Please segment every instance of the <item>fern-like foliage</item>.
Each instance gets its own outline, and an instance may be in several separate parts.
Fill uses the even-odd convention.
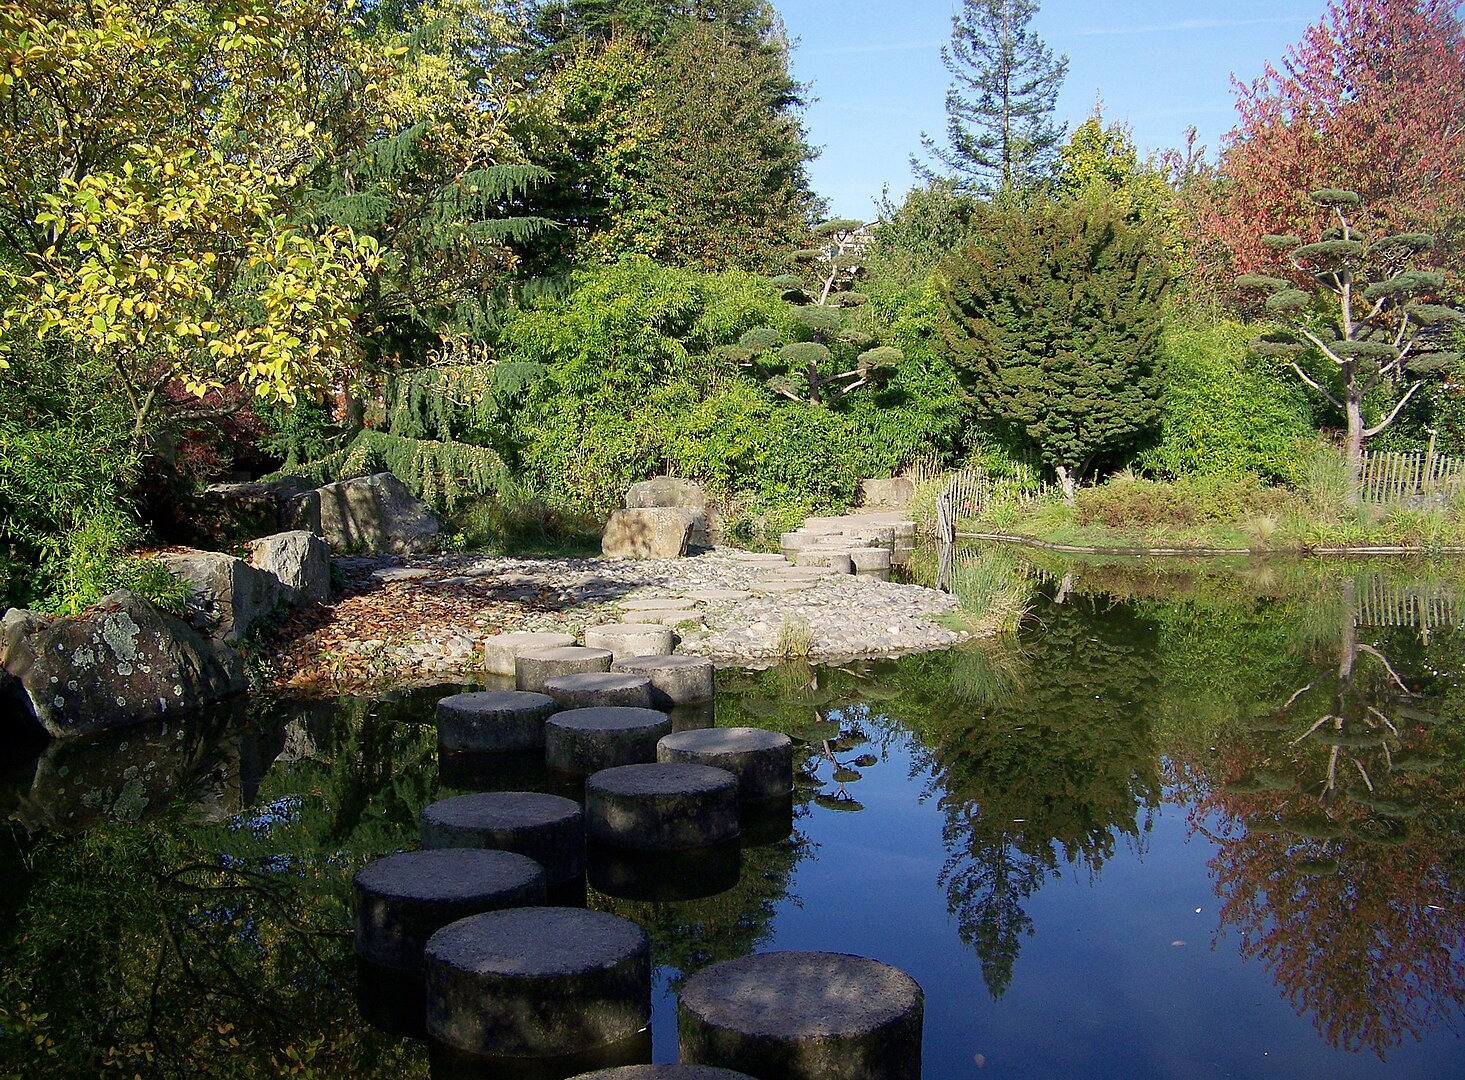
[[[393,473],[419,498],[437,509],[452,512],[463,499],[497,493],[508,481],[509,473],[501,457],[491,449],[459,442],[406,437],[366,428],[341,450],[306,467],[302,473],[321,484],[366,475],[385,470]]]

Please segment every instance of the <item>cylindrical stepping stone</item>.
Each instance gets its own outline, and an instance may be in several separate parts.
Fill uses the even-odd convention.
[[[581,1074],[571,1080],[754,1080],[746,1074],[709,1066],[674,1064],[654,1064],[623,1067]]]
[[[708,847],[729,841],[739,836],[738,781],[729,771],[704,765],[655,763],[608,768],[590,776],[586,783],[586,831],[588,840],[628,848],[647,850],[673,850]]]
[[[597,892],[621,899],[659,903],[679,903],[715,896],[735,887],[739,881],[741,866],[741,845],[738,839],[709,847],[672,850],[647,850],[593,843],[587,847],[587,881]]]
[[[773,952],[753,955],[713,965],[685,980],[678,1004],[679,1057],[683,1062],[721,1066],[772,1080],[920,1080],[923,998],[919,985],[901,970],[868,958],[824,952]]]
[[[611,671],[558,676],[545,681],[544,690],[564,710],[604,706],[621,706],[647,708],[654,705],[651,680],[643,675],[622,673]]]
[[[521,652],[516,659],[516,686],[521,691],[542,692],[545,681],[555,676],[608,671],[613,657],[611,650],[589,647],[563,646]]]
[[[837,573],[848,574],[853,570],[848,549],[831,550],[820,548],[807,548],[796,553],[794,560],[796,566],[816,566],[825,567]]]
[[[432,1037],[460,1051],[492,1058],[550,1058],[585,1051],[634,1036],[648,1025],[651,1005],[651,968],[648,936],[636,923],[607,913],[575,908],[540,907],[492,912],[457,921],[434,934],[426,946],[427,1028]]]
[[[584,870],[584,825],[582,807],[572,799],[534,792],[481,792],[441,800],[424,807],[419,820],[422,848],[470,848],[509,851],[532,859],[544,869],[548,884],[560,884],[578,877]]]
[[[489,673],[513,677],[516,672],[515,662],[520,653],[539,649],[572,646],[576,642],[572,635],[560,633],[519,631],[489,636],[483,640],[484,668]]]
[[[704,658],[684,654],[661,656],[637,656],[617,659],[612,665],[612,672],[623,672],[647,678],[650,686],[652,707],[665,709],[678,705],[712,701],[715,695],[715,669],[711,661]]]
[[[586,646],[609,650],[615,660],[630,656],[655,655],[670,655],[674,646],[674,636],[670,628],[660,624],[646,623],[625,623],[621,624],[606,624],[587,628],[585,632]]]
[[[481,691],[453,695],[441,699],[437,704],[436,715],[439,749],[448,753],[500,753],[542,749],[544,722],[560,708],[553,699],[545,694],[514,691]]]
[[[683,762],[704,765],[727,770],[738,778],[740,800],[758,801],[787,795],[793,788],[792,742],[787,735],[752,727],[733,727],[686,731],[665,736],[658,743],[658,761],[669,763]]]
[[[860,574],[882,571],[888,572],[891,566],[892,556],[892,550],[885,548],[851,550],[850,555],[855,573]]]
[[[563,711],[556,714],[545,727],[545,762],[550,769],[579,776],[587,776],[606,768],[655,761],[657,740],[671,732],[671,721],[666,713],[646,708],[614,707],[597,707]]]
[[[421,971],[424,946],[433,933],[450,923],[477,913],[544,903],[546,872],[535,860],[507,851],[444,849],[404,852],[373,860],[353,877],[356,953],[377,966],[404,971]]]

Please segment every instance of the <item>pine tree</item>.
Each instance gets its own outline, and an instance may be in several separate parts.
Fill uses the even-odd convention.
[[[963,0],[962,12],[952,18],[952,41],[942,49],[942,62],[954,79],[946,95],[947,147],[939,147],[935,139],[923,132],[920,143],[937,165],[928,165],[913,157],[911,166],[923,180],[936,179],[942,166],[952,174],[961,188],[986,195],[1022,189],[1041,179],[1065,133],[1051,119],[1068,65],[1067,55],[1054,59],[1051,49],[1027,26],[1038,9],[1037,0]]]

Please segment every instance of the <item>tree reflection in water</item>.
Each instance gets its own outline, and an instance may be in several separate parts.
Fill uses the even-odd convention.
[[[1465,635],[1456,629],[1436,634],[1426,649],[1422,633],[1406,629],[1370,633],[1354,626],[1354,584],[1346,582],[1334,610],[1333,642],[1316,646],[1312,678],[1255,720],[1247,737],[1229,740],[1219,766],[1206,774],[1192,816],[1193,826],[1220,846],[1211,866],[1222,907],[1222,926],[1240,931],[1244,956],[1262,959],[1298,1013],[1311,1014],[1318,1032],[1335,1048],[1385,1052],[1458,1015],[1465,998],[1465,906],[1461,873],[1465,866],[1465,746],[1458,679],[1465,653]]]

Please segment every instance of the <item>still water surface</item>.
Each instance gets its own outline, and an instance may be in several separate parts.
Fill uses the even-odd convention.
[[[924,1074],[929,1077],[1465,1077],[1465,632],[1455,627],[1455,569],[1229,563],[1170,568],[1006,562],[1031,593],[1032,613],[1015,641],[896,661],[720,674],[717,723],[774,727],[796,737],[801,770],[790,837],[743,850],[737,885],[711,898],[657,903],[590,894],[589,903],[646,925],[658,964],[652,1029],[655,1060],[675,1060],[675,991],[684,975],[715,961],[766,949],[827,949],[876,957],[910,972],[926,990]],[[317,702],[263,701],[191,725],[139,729],[10,763],[0,793],[0,1076],[23,1075],[427,1075],[425,1048],[371,1029],[354,1007],[349,876],[369,858],[416,844],[416,813],[432,799],[461,791],[440,781],[430,717],[443,687]],[[989,582],[992,568],[968,558],[956,577]]]

